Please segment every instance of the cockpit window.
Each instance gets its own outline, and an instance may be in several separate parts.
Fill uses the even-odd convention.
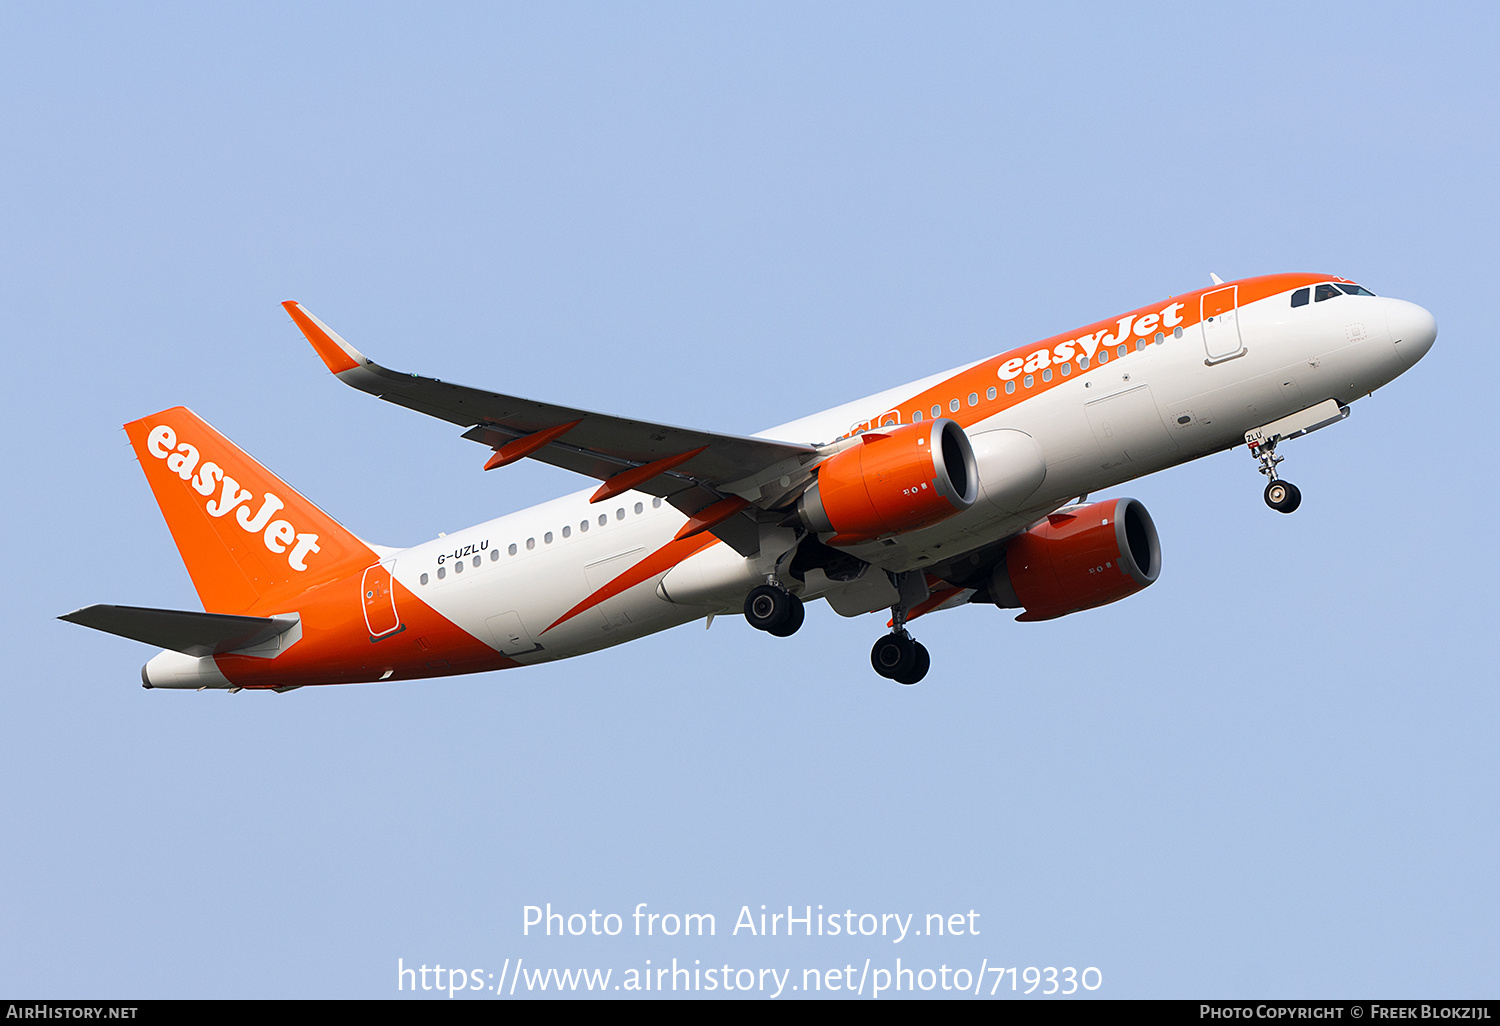
[[[1347,294],[1353,296],[1365,296],[1374,297],[1374,293],[1356,284],[1341,284],[1339,287]]]
[[[1310,297],[1310,289],[1304,287],[1294,292],[1291,298],[1291,307],[1295,308],[1307,305]]]
[[[1341,296],[1339,289],[1334,284],[1321,284],[1316,286],[1315,295],[1315,301],[1320,302]]]

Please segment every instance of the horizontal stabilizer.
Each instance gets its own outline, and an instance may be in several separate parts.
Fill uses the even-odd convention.
[[[59,619],[163,648],[198,657],[232,651],[262,644],[288,630],[298,622],[295,617],[259,617],[112,605],[96,604],[62,615]]]

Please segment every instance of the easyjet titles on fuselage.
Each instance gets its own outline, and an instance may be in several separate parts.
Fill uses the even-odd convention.
[[[1185,303],[1173,302],[1159,311],[1137,317],[1131,313],[1119,318],[1115,328],[1095,331],[1058,344],[1049,350],[1045,348],[1035,350],[1026,357],[1013,357],[1002,362],[997,369],[998,378],[1009,381],[1024,373],[1034,373],[1054,364],[1065,364],[1077,359],[1081,367],[1086,368],[1100,346],[1113,346],[1127,341],[1133,335],[1143,340],[1159,330],[1173,329],[1184,322],[1178,311],[1184,309]]]

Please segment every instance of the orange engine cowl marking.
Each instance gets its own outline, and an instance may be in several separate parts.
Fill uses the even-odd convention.
[[[836,532],[836,539],[860,540],[913,530],[936,523],[970,507],[978,493],[972,450],[956,423],[941,419],[863,434],[860,443],[839,452],[818,466],[816,494],[809,497],[809,521],[817,528]]]
[[[1071,517],[1054,516],[1015,539],[1005,549],[1005,562],[997,571],[992,589],[1003,590],[1004,576],[1025,611],[1016,618],[1020,621],[1045,620],[1114,602],[1149,586],[1160,572],[1160,547],[1154,527],[1142,504],[1132,499],[1116,499],[1070,510]]]

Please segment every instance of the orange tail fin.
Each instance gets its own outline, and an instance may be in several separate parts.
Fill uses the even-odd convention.
[[[174,408],[125,425],[126,432],[206,611],[226,613],[254,613],[290,599],[310,587],[340,577],[378,561],[378,556],[364,543],[183,406]]]

